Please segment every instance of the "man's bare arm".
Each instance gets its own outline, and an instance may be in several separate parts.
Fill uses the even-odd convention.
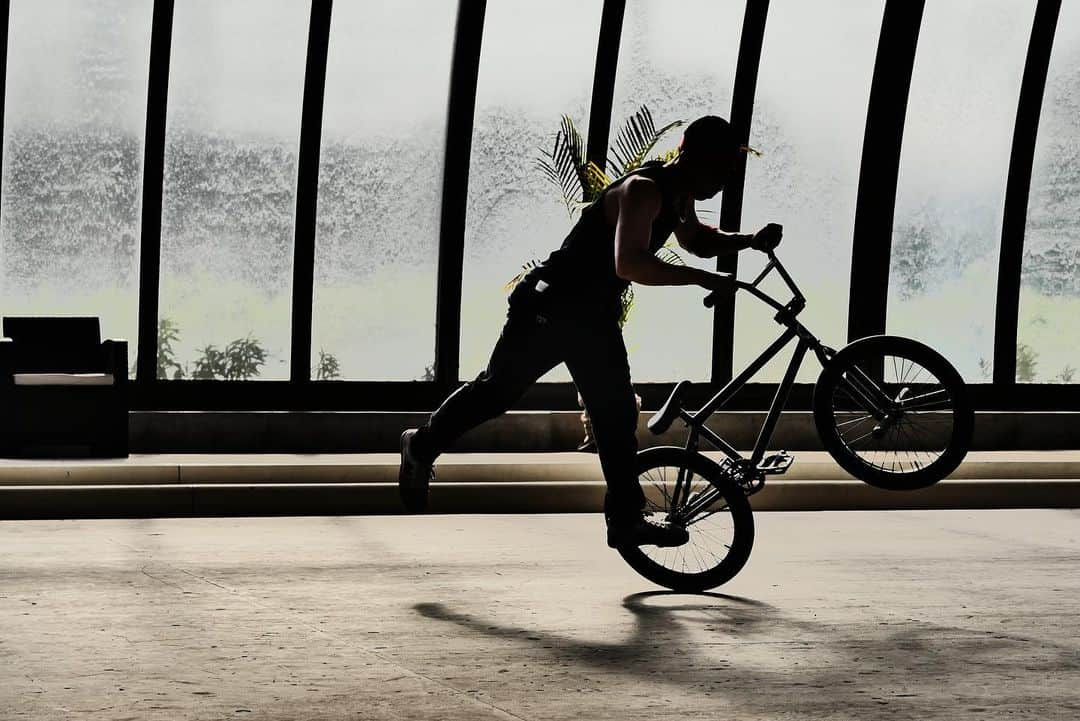
[[[735,254],[750,247],[754,237],[753,233],[749,234],[722,231],[715,227],[701,223],[691,208],[685,221],[675,228],[675,234],[679,245],[689,252],[699,257],[707,258]]]
[[[615,271],[620,278],[646,285],[698,285],[711,290],[722,287],[731,280],[729,274],[719,274],[688,266],[670,264],[660,260],[649,251],[652,224],[660,212],[661,202],[659,190],[648,180],[630,179],[619,190],[619,208],[615,237]]]

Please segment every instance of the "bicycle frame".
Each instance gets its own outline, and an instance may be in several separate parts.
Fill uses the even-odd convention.
[[[755,468],[762,460],[780,415],[785,407],[796,376],[808,351],[812,351],[823,367],[837,351],[826,346],[796,318],[805,306],[805,298],[773,252],[768,251],[769,263],[752,282],[734,281],[735,289],[748,292],[777,311],[774,321],[785,327],[785,331],[755,359],[725,385],[699,410],[692,413],[680,408],[678,416],[691,428],[686,447],[690,451],[697,451],[699,438],[703,438],[734,461],[747,461]],[[746,459],[733,447],[704,425],[705,421],[715,412],[722,407],[764,366],[778,354],[796,337],[798,340],[784,376],[778,386],[750,457]],[[773,269],[777,270],[793,294],[793,299],[784,305],[757,287]]]
[[[768,250],[769,263],[752,282],[734,281],[735,289],[748,292],[777,311],[774,320],[785,328],[782,334],[696,412],[690,412],[680,407],[677,416],[687,424],[690,430],[685,447],[689,452],[698,452],[699,440],[703,439],[725,454],[739,467],[753,472],[762,461],[780,416],[786,406],[796,376],[808,351],[812,351],[823,367],[838,351],[824,345],[796,316],[805,308],[805,298],[773,252]],[[746,458],[704,424],[707,419],[730,400],[754,375],[796,337],[797,342],[785,373],[776,391],[750,457]],[[678,515],[685,521],[692,522],[697,513],[707,508],[720,493],[714,489],[697,494],[696,498],[690,499],[692,478],[685,478],[686,469],[680,469],[671,502],[672,509],[677,508],[680,501],[687,504]],[[876,417],[881,415],[878,409],[892,403],[872,379],[860,373],[852,379],[867,411]],[[793,299],[784,305],[759,289],[758,285],[773,270],[777,271],[793,294]],[[715,294],[706,299],[707,306]]]

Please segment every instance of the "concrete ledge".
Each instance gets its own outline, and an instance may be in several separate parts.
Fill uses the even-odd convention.
[[[241,412],[227,411],[137,411],[130,414],[130,447],[135,453],[257,453],[269,450],[305,453],[356,453],[396,451],[401,430],[423,424],[430,414],[413,412],[361,412],[289,411]],[[460,452],[562,452],[574,450],[584,437],[579,411],[511,411],[476,427],[460,438],[453,450]],[[1080,412],[1042,412],[984,411],[976,414],[972,449],[980,450],[1080,448]],[[806,451],[823,450],[810,411],[791,411],[782,414],[772,440],[772,447]],[[725,411],[714,414],[707,425],[737,448],[753,447],[766,411]],[[657,438],[645,426],[654,411],[647,410],[639,418],[638,436],[641,446],[682,444],[687,434],[681,421]]]
[[[395,483],[337,483],[300,485],[276,484],[33,486],[8,486],[0,488],[0,519],[286,515],[358,515],[402,513]],[[908,492],[886,492],[855,481],[773,481],[751,499],[756,511],[950,509],[1039,508],[1080,508],[1080,480],[955,480],[949,479],[931,488]],[[432,487],[431,513],[556,513],[601,511],[605,485],[600,481],[575,482],[443,483]]]
[[[90,485],[273,484],[396,483],[399,458],[397,453],[359,454],[189,454],[133,455],[126,459],[50,460],[0,459],[0,486]],[[565,452],[557,453],[453,453],[442,455],[437,464],[437,480],[446,483],[598,482],[603,480],[597,455],[589,453]],[[1080,479],[1080,451],[971,451],[951,479]],[[773,480],[795,481],[816,480],[854,480],[825,452],[795,452],[796,460],[788,473]],[[722,454],[709,452],[704,455],[718,459]]]
[[[48,461],[0,460],[0,519],[27,518],[351,514],[399,513],[396,454],[358,454],[354,455],[134,456],[125,460]],[[770,478],[764,490],[751,499],[756,510],[792,510],[1040,508],[1080,507],[1080,451],[1046,452],[973,452],[950,478],[929,489],[911,492],[886,492],[852,479],[824,453],[800,453],[789,474]],[[583,453],[505,454],[448,454],[439,461],[437,482],[432,491],[432,511],[441,513],[478,512],[599,512],[605,488],[597,456]]]

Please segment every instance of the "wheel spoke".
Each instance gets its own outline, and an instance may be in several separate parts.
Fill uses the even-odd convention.
[[[664,548],[653,546],[642,546],[637,549],[651,564],[677,574],[697,575],[709,572],[721,566],[730,554],[735,542],[735,530],[733,512],[726,496],[703,477],[692,473],[691,469],[664,465],[642,471],[639,481],[644,488],[654,488],[650,495],[668,507],[662,508],[647,496],[649,510],[671,514],[673,503],[684,509],[697,507],[697,511],[687,520],[686,527],[691,536],[687,544],[673,548]],[[675,481],[681,471],[686,479],[684,488],[676,498],[673,492]]]
[[[956,421],[956,400],[949,385],[941,380],[942,375],[936,362],[926,362],[921,353],[875,351],[871,346],[863,354],[848,359],[848,365],[836,370],[831,390],[833,436],[852,457],[876,471],[899,476],[909,475],[936,463],[949,448]],[[865,407],[867,398],[875,398],[878,391],[884,394],[880,409]],[[885,377],[880,385],[871,379],[875,368],[883,369]],[[884,350],[889,344],[875,346]]]

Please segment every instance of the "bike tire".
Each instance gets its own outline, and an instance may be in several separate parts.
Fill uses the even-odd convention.
[[[932,348],[909,338],[882,335],[860,339],[840,350],[823,369],[814,388],[813,409],[815,424],[824,447],[844,470],[870,485],[887,490],[913,490],[930,486],[944,478],[957,468],[970,448],[974,416],[964,381],[954,367]],[[859,394],[849,374],[872,367],[879,362],[884,371],[880,385],[883,390],[894,391],[917,385],[915,380],[905,381],[907,375],[935,380],[924,384],[910,400],[922,400],[910,406],[881,432],[881,421],[867,434],[874,437],[867,441],[865,436],[856,440],[866,444],[861,451],[851,439],[866,429],[853,424],[878,421],[868,415],[862,420],[851,420],[864,410],[847,411],[836,406],[846,397],[850,406],[858,405],[851,396]],[[881,459],[892,453],[897,458],[888,467]]]
[[[628,546],[617,549],[625,561],[643,577],[663,587],[680,592],[702,592],[726,583],[740,571],[748,560],[754,540],[754,525],[751,507],[744,491],[723,473],[720,467],[708,458],[680,447],[654,447],[638,453],[638,480],[650,503],[646,510],[664,513],[671,509],[663,507],[662,499],[668,494],[656,495],[656,471],[670,469],[688,469],[719,491],[729,513],[732,540],[722,559],[714,554],[717,563],[705,562],[699,570],[687,570],[684,557],[682,564],[678,563],[679,552],[689,555],[693,552],[700,561],[706,558],[702,552],[691,547],[697,537],[704,540],[706,530],[690,525],[691,542],[673,549],[658,549],[654,546]],[[677,568],[669,567],[659,559],[670,556]]]

